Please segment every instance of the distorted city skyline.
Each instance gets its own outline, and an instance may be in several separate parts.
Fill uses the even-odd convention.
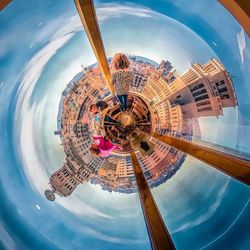
[[[0,123],[1,149],[0,158],[2,163],[0,192],[2,196],[1,207],[1,247],[8,249],[82,249],[82,245],[87,249],[150,249],[147,233],[137,194],[108,193],[102,190],[100,186],[86,183],[78,187],[68,199],[58,197],[53,204],[46,200],[42,192],[49,187],[48,177],[61,166],[65,157],[61,142],[54,132],[57,128],[57,113],[62,92],[74,76],[86,66],[97,63],[80,21],[73,1],[18,1],[14,0],[7,8],[0,12],[0,98],[1,102]],[[216,1],[190,1],[188,5],[185,0],[171,1],[140,1],[125,3],[121,1],[95,1],[96,8],[107,56],[112,57],[115,53],[120,52],[146,57],[159,64],[163,60],[169,60],[179,74],[183,74],[194,62],[205,63],[211,58],[218,58],[233,76],[233,80],[239,103],[237,108],[225,108],[221,118],[207,117],[199,118],[202,139],[215,143],[249,152],[249,101],[250,93],[248,74],[250,63],[249,57],[250,51],[249,39],[235,19]],[[220,249],[225,248],[248,249],[250,243],[248,237],[249,231],[246,223],[249,219],[249,189],[188,155],[179,171],[167,182],[152,190],[161,213],[170,231],[178,249]]]

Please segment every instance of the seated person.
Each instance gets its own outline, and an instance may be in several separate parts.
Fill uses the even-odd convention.
[[[91,154],[96,157],[101,157],[105,158],[109,156],[111,156],[110,155],[114,149],[119,149],[119,148],[107,139],[104,137],[98,136],[100,137],[94,137],[94,139],[98,142],[91,145],[90,150]]]
[[[94,114],[94,119],[89,118],[92,120],[93,127],[96,134],[100,135],[102,134],[101,132],[103,128],[101,126],[102,118],[104,110],[108,107],[108,106],[107,102],[103,101],[98,101],[98,102],[89,106],[89,111],[93,116]]]
[[[108,109],[108,105],[107,102],[103,101],[99,101],[95,104],[91,104],[89,108],[89,112],[95,115],[95,119],[96,121],[100,121],[102,116],[105,115],[103,113],[103,112],[107,107]],[[105,121],[110,122],[116,122],[116,121],[112,119],[112,118],[107,115],[105,117]],[[98,114],[101,115],[101,117],[99,116],[98,115]]]
[[[89,108],[89,112],[91,112],[93,114],[102,113],[102,111],[104,111],[108,106],[107,102],[103,101],[99,101],[95,104],[91,104]]]

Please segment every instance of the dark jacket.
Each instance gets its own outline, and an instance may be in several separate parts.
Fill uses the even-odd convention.
[[[109,106],[108,105],[105,101],[98,101],[96,104],[98,110],[102,111]]]

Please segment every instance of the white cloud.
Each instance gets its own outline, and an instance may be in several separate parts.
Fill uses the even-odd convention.
[[[237,32],[237,39],[239,50],[240,55],[242,64],[244,63],[244,51],[246,47],[245,32],[243,28],[241,26],[241,30],[238,34]]]
[[[212,42],[217,48],[218,45],[213,41]]]
[[[130,16],[142,17],[147,18],[152,17],[156,15],[163,17],[165,16],[160,14],[159,13],[147,8],[143,7],[143,6],[128,4],[129,5],[111,4],[104,4],[97,8],[97,16],[99,21],[101,21],[112,18],[120,17],[125,15]]]
[[[37,43],[46,38],[49,42],[38,52],[36,53],[25,67],[21,79],[21,83],[18,92],[18,99],[15,114],[15,126],[14,131],[16,140],[14,144],[16,145],[26,175],[33,188],[43,195],[44,190],[48,187],[49,176],[58,166],[52,163],[53,159],[48,159],[47,155],[50,148],[45,148],[40,145],[44,139],[39,133],[38,125],[45,125],[43,113],[50,112],[56,117],[55,111],[48,110],[47,104],[50,100],[47,93],[40,101],[36,101],[31,104],[31,98],[34,92],[37,83],[45,67],[58,50],[66,44],[73,36],[77,32],[83,29],[78,15],[73,17],[61,18],[57,19],[52,23],[42,26],[40,35],[37,38]],[[143,18],[155,17],[159,21],[157,18],[164,18],[183,30],[187,33],[191,31],[184,26],[169,18],[148,9],[133,5],[128,5],[124,6],[115,4],[116,5],[103,5],[97,9],[98,17],[100,21],[127,15]],[[142,50],[132,44],[126,46],[134,46],[134,48],[130,47],[132,53],[138,53],[147,56],[153,59],[167,55],[170,50],[173,57],[181,57],[182,67],[186,66],[190,59],[190,50],[184,55],[183,50],[172,48],[177,43],[171,37],[165,36],[163,41],[160,35],[160,41],[151,41],[147,40],[147,46],[143,47],[145,44],[138,44]],[[94,216],[111,219],[110,216],[100,211],[92,205],[86,204],[84,197],[76,198],[74,193],[72,197],[64,199],[59,198],[55,201],[68,210],[80,216]],[[205,43],[192,32],[192,44],[198,43],[207,50]],[[166,34],[166,28],[168,32],[171,27],[164,27],[160,34]],[[126,215],[130,214],[131,204],[127,204],[127,208]],[[84,63],[90,61],[90,56],[85,54]],[[71,73],[75,70],[69,70],[71,66],[68,65],[63,71],[68,73],[68,69]],[[97,192],[93,191],[99,198],[104,191],[101,190]],[[193,46],[197,52],[197,46],[193,45]],[[158,48],[157,53],[154,52],[156,47]],[[167,47],[165,41],[170,43]],[[187,42],[181,46],[187,46]],[[117,207],[117,211],[121,208]],[[162,54],[163,50],[165,54]]]
[[[8,249],[14,250],[19,249],[16,245],[15,241],[13,239],[1,224],[0,222],[0,234],[1,238],[0,241],[4,246],[7,250]]]
[[[250,199],[248,199],[246,203],[238,215],[228,228],[226,230],[213,240],[204,246],[200,248],[200,250],[204,249],[216,242],[218,240],[226,234],[235,224],[241,216],[247,207],[250,201]]]
[[[74,16],[62,20],[61,18],[56,20],[49,26],[46,25],[38,37],[36,42],[39,42],[53,32],[54,32],[50,42],[37,53],[33,57],[25,67],[21,79],[21,83],[18,92],[18,98],[15,115],[15,134],[16,144],[19,149],[19,155],[25,171],[30,183],[42,194],[44,190],[48,187],[48,174],[41,158],[43,152],[39,152],[39,148],[36,140],[38,135],[35,126],[35,124],[43,123],[41,115],[42,111],[46,108],[46,98],[45,96],[39,104],[34,104],[30,107],[30,99],[38,81],[45,67],[52,57],[56,54],[58,49],[59,49],[71,39],[74,34],[82,29],[82,25],[78,16]],[[65,208],[78,215],[92,216],[97,216],[110,219],[111,217],[86,204],[81,200],[73,196],[72,195],[71,201],[64,199],[58,198],[57,202]],[[111,16],[105,13],[109,9],[103,9],[104,15],[100,18],[103,20]],[[113,11],[115,17],[118,12],[114,12],[111,8],[111,15]],[[121,14],[127,9],[121,8]]]
[[[113,243],[128,244],[140,244],[148,242],[148,240],[146,239],[135,239],[121,238],[110,236],[101,232],[98,231],[91,228],[85,227],[84,227],[80,229],[83,233],[95,238],[105,241]]]
[[[5,37],[0,38],[0,46],[1,44],[0,49],[0,57],[4,56],[7,52],[9,49],[10,44],[9,41],[12,41],[10,40],[14,38],[12,36],[8,36],[8,37],[9,38]]]
[[[38,152],[36,152],[36,133],[34,125],[39,117],[39,110],[36,110],[36,106],[30,107],[30,98],[33,92],[35,85],[41,74],[44,68],[47,63],[60,47],[64,45],[72,36],[72,34],[59,37],[46,46],[35,55],[26,66],[23,73],[22,81],[19,88],[18,92],[19,96],[16,107],[15,118],[15,139],[17,140],[17,144],[20,148],[20,154],[24,169],[30,182],[34,184],[39,190],[47,184],[47,175],[40,161],[38,156]],[[40,109],[44,106],[41,104]]]
[[[217,210],[221,204],[225,194],[225,192],[227,188],[230,181],[231,180],[228,180],[225,185],[221,188],[217,195],[216,200],[212,205],[210,205],[206,212],[199,216],[194,220],[193,221],[189,221],[186,223],[181,225],[172,232],[172,233],[176,233],[184,230],[189,229],[192,227],[197,226],[208,220],[213,217],[214,214]]]
[[[83,202],[83,200],[78,198],[77,196],[73,194],[71,197],[65,198],[57,197],[57,203],[58,203],[68,210],[79,216],[87,216],[95,218],[95,217],[99,217],[107,219],[112,219],[112,217],[105,214],[106,213],[101,212],[97,209],[92,206],[87,204]]]
[[[71,32],[75,32],[83,30],[82,24],[78,15],[73,16],[69,17],[62,16],[53,20],[49,23],[45,24],[41,22],[38,24],[39,32],[33,32],[37,35],[34,37],[28,37],[27,41],[24,39],[22,39],[22,43],[27,42],[29,47],[32,48],[36,44],[47,41],[51,36],[52,38],[51,40],[55,39],[61,35],[71,34]],[[141,17],[151,17],[156,14],[161,15],[147,8],[136,5],[127,5],[111,4],[113,5],[107,4],[97,8],[98,21],[103,21],[112,18],[117,18],[125,15]],[[15,42],[19,34],[25,30],[29,29],[29,22],[25,22],[23,25],[21,31],[19,26],[13,27],[9,33],[0,38],[0,57],[5,55],[11,48],[16,46]],[[30,19],[33,17],[29,17],[29,21]]]
[[[37,204],[35,205],[38,210],[41,210],[40,206]]]

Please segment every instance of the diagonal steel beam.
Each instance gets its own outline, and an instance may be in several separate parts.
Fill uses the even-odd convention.
[[[112,95],[113,93],[113,87],[110,82],[111,76],[109,66],[107,60],[105,51],[100,31],[97,19],[93,2],[93,0],[74,0],[80,17],[85,30],[97,60],[107,84],[111,92]]]
[[[11,1],[12,3],[12,0],[0,0],[0,11],[4,9]]]
[[[160,135],[153,132],[152,136],[157,139],[169,145],[174,147],[179,150],[192,156],[206,163],[220,171],[221,171],[230,176],[250,186],[250,162],[236,157],[232,155],[222,152],[190,142],[167,135]]]
[[[136,156],[135,152],[131,152],[131,157],[137,182],[140,200],[149,236],[151,244],[153,250],[171,250],[176,248],[173,243],[166,227],[155,202],[147,182]]]
[[[250,4],[249,0],[219,0],[220,3],[234,16],[243,28],[248,35],[249,38],[250,34]]]

